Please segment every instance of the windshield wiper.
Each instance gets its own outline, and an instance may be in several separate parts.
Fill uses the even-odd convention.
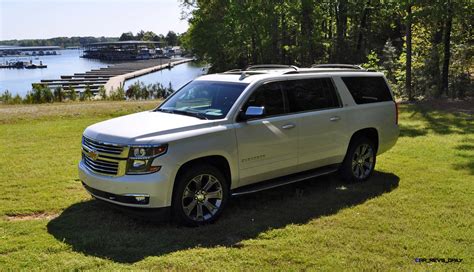
[[[159,108],[154,111],[158,111],[173,114],[178,114],[195,117],[201,119],[209,120],[208,119],[204,113],[196,111],[179,110],[175,109],[165,109]]]
[[[156,113],[156,111],[168,113],[173,113],[173,110],[169,109],[165,109],[159,108],[154,110]]]
[[[209,120],[208,119],[203,113],[196,111],[177,110],[176,110],[173,110],[173,113],[185,115],[195,117],[201,119]]]

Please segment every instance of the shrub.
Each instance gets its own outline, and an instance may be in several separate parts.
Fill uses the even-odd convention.
[[[115,101],[121,100],[125,100],[125,91],[123,87],[121,86],[115,90],[112,89],[109,96],[109,99]]]
[[[92,91],[89,85],[87,85],[84,91],[84,92],[81,93],[80,98],[81,101],[90,100],[92,99],[93,95]]]
[[[57,102],[62,102],[64,99],[64,90],[60,87],[59,86],[54,89],[54,100]]]
[[[71,101],[76,101],[77,99],[77,94],[75,89],[73,88],[75,87],[70,87],[68,92],[68,96]]]
[[[0,101],[1,101],[6,104],[10,104],[13,98],[12,99],[12,94],[7,90],[3,92],[0,96]]]
[[[54,102],[54,97],[52,91],[46,86],[42,84],[32,84],[31,99],[31,103],[50,103]]]
[[[104,86],[100,86],[98,90],[98,92],[100,99],[107,100],[108,96],[107,98],[107,93],[105,88]]]

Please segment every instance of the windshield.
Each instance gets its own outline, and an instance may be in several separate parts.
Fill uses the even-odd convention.
[[[188,115],[203,119],[221,119],[225,117],[232,106],[248,84],[240,83],[219,82],[209,81],[193,81],[182,88],[175,94],[158,108],[157,111],[179,114]]]

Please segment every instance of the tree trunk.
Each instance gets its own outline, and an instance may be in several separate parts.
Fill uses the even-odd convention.
[[[284,47],[284,46],[288,45],[288,31],[287,27],[286,18],[284,12],[281,15],[281,41],[282,39],[281,46],[281,64],[287,64],[287,53]]]
[[[340,63],[345,61],[344,53],[345,49],[345,41],[347,26],[347,0],[339,0],[335,7],[336,19],[336,45],[335,56],[333,56],[333,61]]]
[[[358,28],[358,35],[356,45],[356,49],[358,56],[358,60],[360,63],[365,56],[365,48],[362,47],[364,35],[367,30],[367,24],[371,2],[371,0],[367,0],[366,6],[365,7],[362,13],[362,17]]]
[[[412,5],[410,1],[407,6],[406,31],[406,83],[405,81],[406,90],[408,97],[409,101],[413,101],[412,90],[412,80],[411,76],[412,57]]]
[[[452,25],[452,4],[450,0],[448,0],[447,3],[446,17],[445,26],[444,45],[444,55],[442,71],[442,77],[441,75],[442,81],[442,89],[444,93],[448,96],[449,69],[450,55],[450,44]],[[452,96],[454,99],[455,95],[453,92]]]
[[[313,41],[313,31],[314,25],[312,16],[313,14],[314,4],[312,0],[301,0],[301,35],[299,41],[301,53],[300,51],[300,63],[304,66],[314,64],[314,59],[315,59],[314,55],[315,51]]]
[[[441,81],[440,59],[439,48],[440,44],[442,43],[444,30],[444,24],[441,20],[436,23],[436,29],[433,34],[432,41],[432,45],[431,60],[429,60],[432,66],[432,80],[435,85],[436,93],[435,97],[440,97],[443,92]]]

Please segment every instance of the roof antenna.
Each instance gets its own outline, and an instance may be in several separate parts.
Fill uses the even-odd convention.
[[[245,79],[248,75],[248,73],[247,75],[245,71],[242,71],[241,75],[239,79],[240,80],[241,80]]]

